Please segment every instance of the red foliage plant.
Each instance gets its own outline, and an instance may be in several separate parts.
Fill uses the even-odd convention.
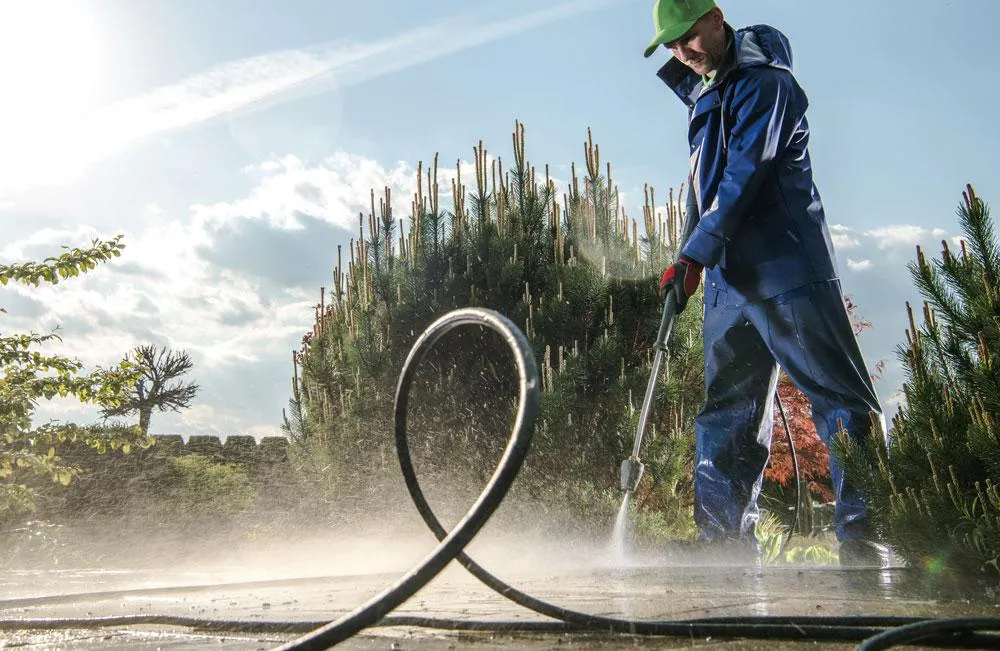
[[[778,385],[778,394],[785,411],[798,459],[800,479],[806,482],[809,491],[820,501],[827,502],[834,500],[829,481],[828,450],[819,437],[812,419],[812,411],[809,399],[782,373]],[[765,478],[782,486],[789,486],[794,479],[794,467],[779,410],[775,409],[770,460],[765,471]],[[856,335],[872,327],[871,323],[862,319],[856,314],[857,306],[850,297],[845,297],[845,304]],[[881,376],[885,362],[880,360],[871,374],[873,380]]]

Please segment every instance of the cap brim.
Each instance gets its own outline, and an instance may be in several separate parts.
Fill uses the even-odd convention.
[[[661,30],[654,38],[647,47],[644,53],[645,58],[650,57],[660,45],[666,44],[678,39],[688,32],[700,18],[677,24],[668,29]]]

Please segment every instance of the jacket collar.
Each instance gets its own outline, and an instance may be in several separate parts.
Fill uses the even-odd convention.
[[[786,38],[776,29],[763,25],[747,27],[736,31],[726,22],[727,38],[731,38],[732,42],[723,62],[714,78],[706,87],[701,76],[672,56],[657,72],[657,76],[689,107],[693,107],[703,92],[719,86],[733,71],[749,67],[766,65],[784,69],[791,70],[791,52]]]

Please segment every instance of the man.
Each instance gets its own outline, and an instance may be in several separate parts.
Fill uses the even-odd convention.
[[[817,432],[827,446],[841,427],[858,439],[869,436],[875,423],[885,426],[879,403],[845,308],[823,206],[813,180],[808,148],[807,97],[792,74],[792,55],[787,37],[773,27],[758,25],[734,31],[713,0],[656,0],[653,16],[656,34],[644,53],[647,58],[661,45],[674,54],[657,74],[688,107],[691,168],[686,239],[677,261],[661,277],[661,294],[672,288],[681,311],[705,274],[704,315],[706,402],[696,419],[695,517],[701,541],[744,544],[756,553],[755,527],[759,517],[757,502],[770,449],[773,398],[780,365],[799,389],[810,398]],[[861,495],[845,481],[841,469],[831,455],[830,469],[836,501],[835,524],[842,565],[885,564],[888,550],[875,542]]]

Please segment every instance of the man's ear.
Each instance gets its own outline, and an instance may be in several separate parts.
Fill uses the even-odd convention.
[[[722,9],[717,6],[709,11],[710,16],[713,26],[717,27],[721,27],[724,23],[724,15]]]

